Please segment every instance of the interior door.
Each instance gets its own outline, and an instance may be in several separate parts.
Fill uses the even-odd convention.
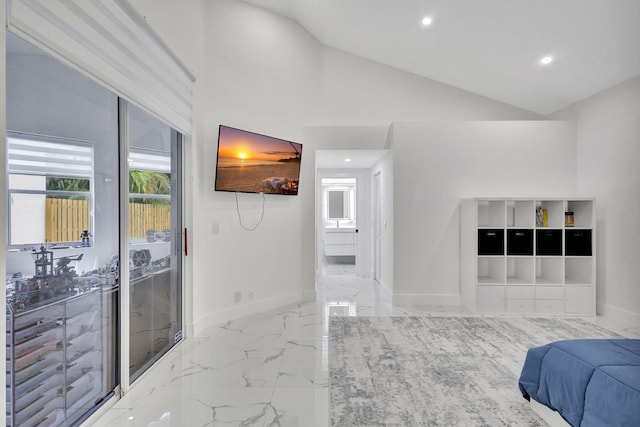
[[[377,172],[374,177],[374,183],[375,187],[374,196],[374,262],[374,279],[380,284],[381,276],[381,218],[382,218],[381,211],[381,172]]]

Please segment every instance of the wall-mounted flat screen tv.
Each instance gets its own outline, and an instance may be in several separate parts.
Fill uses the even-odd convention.
[[[302,144],[288,141],[226,126],[220,124],[219,131],[215,187],[216,191],[294,195],[298,194],[302,149]]]

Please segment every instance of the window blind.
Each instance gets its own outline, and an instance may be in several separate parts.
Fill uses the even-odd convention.
[[[169,155],[164,155],[141,150],[131,149],[128,157],[129,167],[131,170],[152,171],[154,172],[171,173],[171,159]]]
[[[93,174],[93,148],[88,144],[45,141],[7,136],[7,168],[9,174],[21,174],[74,177],[91,179]]]
[[[22,37],[111,90],[123,98],[142,107],[186,135],[192,135],[192,88],[195,78],[130,4],[127,0],[10,0],[8,10],[8,29]]]

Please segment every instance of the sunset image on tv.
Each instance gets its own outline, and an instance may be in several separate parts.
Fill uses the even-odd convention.
[[[266,193],[293,195],[297,195],[301,162],[302,144],[224,126],[220,126],[219,134],[215,189],[219,191]]]

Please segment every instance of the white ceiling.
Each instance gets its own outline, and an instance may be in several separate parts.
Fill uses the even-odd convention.
[[[374,166],[387,152],[387,150],[316,150],[316,168],[321,169],[351,168],[360,169],[368,169]],[[349,163],[344,160],[348,158],[352,160]]]
[[[295,20],[324,44],[541,114],[549,114],[640,74],[640,0],[244,0],[249,3]],[[555,58],[551,65],[543,66],[537,61],[547,54]],[[427,15],[433,18],[432,26],[423,27],[420,20]]]

